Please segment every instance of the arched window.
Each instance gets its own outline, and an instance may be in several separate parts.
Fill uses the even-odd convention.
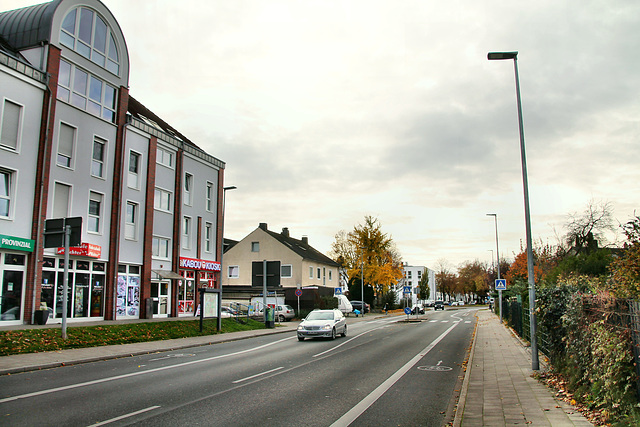
[[[116,75],[119,75],[119,56],[114,35],[109,27],[105,22],[97,13],[90,9],[82,7],[79,7],[70,11],[63,20],[60,36],[60,43],[70,48]]]

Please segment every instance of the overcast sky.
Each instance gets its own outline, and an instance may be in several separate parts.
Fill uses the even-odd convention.
[[[129,93],[210,154],[226,162],[225,184],[239,187],[227,193],[225,237],[240,240],[264,221],[274,232],[288,226],[293,237],[309,236],[310,245],[327,254],[336,233],[362,223],[365,215],[376,216],[395,242],[406,263],[434,268],[444,258],[454,267],[467,260],[490,262],[495,245],[494,220],[485,214],[497,212],[501,256],[511,259],[525,239],[524,203],[513,61],[487,61],[488,51],[518,51],[533,238],[554,244],[570,213],[583,211],[591,200],[611,203],[616,220],[625,223],[639,206],[640,158],[640,3],[636,0],[538,0],[530,2],[509,2],[494,0],[290,0],[104,0],[125,33],[131,65]],[[36,4],[29,0],[4,0],[4,9]]]

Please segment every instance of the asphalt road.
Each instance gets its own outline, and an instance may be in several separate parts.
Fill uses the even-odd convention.
[[[172,426],[179,425],[253,426],[274,425],[323,426],[439,426],[448,422],[462,375],[462,364],[470,343],[475,320],[474,309],[465,309],[429,313],[422,322],[403,322],[405,317],[387,317],[349,323],[347,337],[334,340],[307,340],[299,342],[294,333],[273,335],[173,352],[159,353],[0,377],[0,425],[60,425],[69,426],[114,425]]]

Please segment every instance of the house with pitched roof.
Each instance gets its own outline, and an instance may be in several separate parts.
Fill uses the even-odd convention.
[[[260,264],[264,261],[280,262],[280,277],[276,285],[267,287],[269,292],[275,291],[283,294],[288,290],[299,288],[335,288],[340,286],[339,264],[310,245],[308,237],[303,235],[300,240],[291,236],[288,228],[284,227],[280,233],[269,230],[266,223],[260,223],[256,229],[224,252],[222,272],[223,301],[238,301],[249,300],[251,296],[262,292],[262,278],[256,276],[255,264]]]

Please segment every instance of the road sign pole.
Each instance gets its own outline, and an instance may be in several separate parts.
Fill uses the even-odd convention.
[[[65,340],[67,339],[67,321],[68,287],[68,281],[69,259],[69,251],[71,231],[71,225],[65,225],[64,230],[64,261],[63,294],[62,321],[62,339]]]

